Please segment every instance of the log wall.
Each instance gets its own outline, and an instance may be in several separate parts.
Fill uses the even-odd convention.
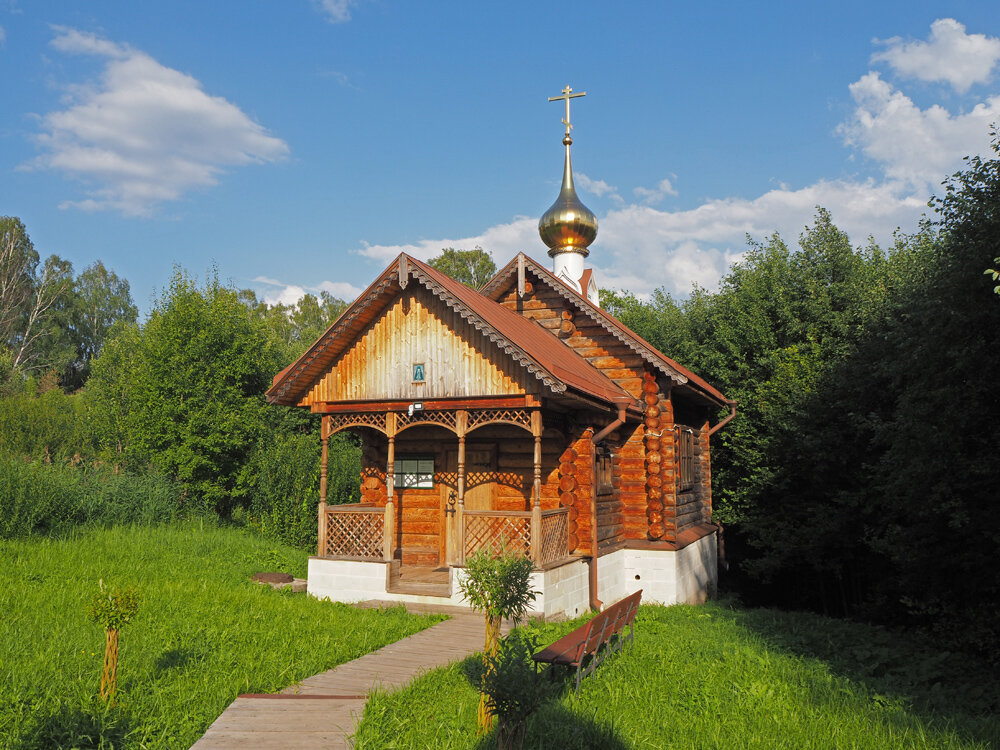
[[[537,322],[544,328],[562,340],[631,395],[637,398],[641,396],[642,374],[645,366],[642,358],[612,336],[600,325],[585,315],[578,313],[569,302],[545,284],[536,282],[526,282],[524,298],[519,298],[515,287],[500,300],[501,304]]]

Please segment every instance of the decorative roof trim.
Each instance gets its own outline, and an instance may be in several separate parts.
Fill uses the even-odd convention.
[[[545,282],[562,297],[578,306],[589,318],[600,325],[620,342],[642,357],[646,361],[668,376],[677,385],[687,384],[690,380],[681,373],[667,364],[658,352],[642,345],[633,338],[627,335],[617,326],[611,324],[604,315],[599,314],[592,303],[539,265],[538,263],[523,253],[519,253],[518,258],[524,257],[537,279]],[[495,293],[505,286],[513,270],[510,263],[481,289],[481,293],[492,298]],[[552,283],[545,275],[550,275],[552,280],[559,283]],[[581,306],[581,302],[587,303]]]

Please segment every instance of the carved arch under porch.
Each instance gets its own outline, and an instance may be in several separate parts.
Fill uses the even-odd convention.
[[[433,424],[448,429],[458,436],[465,435],[479,428],[495,424],[509,424],[533,433],[533,414],[538,414],[539,421],[541,416],[539,410],[526,408],[495,408],[458,410],[422,410],[413,412],[371,411],[341,412],[324,416],[324,439],[346,429],[360,427],[367,427],[392,437],[410,427]]]

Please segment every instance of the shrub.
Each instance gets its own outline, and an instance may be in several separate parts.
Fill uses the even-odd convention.
[[[107,467],[82,465],[77,467],[59,463],[48,464],[10,456],[0,456],[0,538],[7,539],[42,533],[64,533],[79,525],[149,524],[173,519],[177,513],[180,490],[174,483],[159,475],[119,475]]]
[[[493,716],[488,703],[485,687],[491,676],[491,661],[495,659],[498,652],[500,628],[503,619],[510,619],[516,625],[525,618],[530,604],[536,597],[538,592],[531,589],[530,577],[533,570],[533,561],[504,547],[498,556],[484,549],[480,549],[466,560],[465,576],[459,583],[461,592],[472,608],[485,613],[486,629],[483,657],[484,671],[478,717],[480,733],[488,731],[492,725]]]

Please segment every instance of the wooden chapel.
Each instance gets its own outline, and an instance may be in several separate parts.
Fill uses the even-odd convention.
[[[521,252],[481,289],[475,291],[405,253],[396,258],[300,358],[276,376],[266,396],[271,403],[303,407],[322,415],[322,473],[318,517],[318,554],[309,563],[309,593],[339,601],[411,601],[464,605],[457,584],[466,557],[478,549],[513,548],[533,559],[538,614],[574,616],[643,588],[646,601],[702,602],[716,581],[717,527],[712,523],[710,437],[735,414],[735,402],[656,349],[599,307],[595,279],[583,263],[597,234],[597,219],[576,196],[570,157],[569,99],[578,96],[567,87],[557,99],[566,101],[564,176],[558,199],[539,221],[539,233],[555,263],[551,271]],[[345,505],[326,503],[326,441],[340,430],[354,430],[362,443],[361,502]]]

